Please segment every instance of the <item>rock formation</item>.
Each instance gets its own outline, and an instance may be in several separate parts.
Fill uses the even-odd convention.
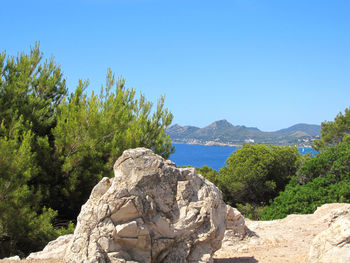
[[[19,256],[17,255],[15,256],[9,257],[1,259],[0,258],[0,262],[4,262],[5,263],[10,262],[19,261],[21,260]]]
[[[242,215],[237,209],[227,205],[226,208],[226,229],[224,237],[223,242],[226,246],[230,246],[242,240],[247,237],[252,235],[251,231],[248,228],[245,223],[245,219]]]
[[[61,259],[64,257],[67,247],[71,241],[74,235],[71,234],[58,237],[57,239],[52,241],[47,244],[43,250],[43,251],[31,253],[27,258],[32,260],[37,259]]]
[[[313,214],[297,215],[290,215],[283,219],[270,221],[254,221],[246,219],[245,224],[249,229],[249,234],[241,240],[237,242],[237,237],[233,235],[229,236],[226,231],[224,240],[221,249],[215,253],[214,258],[218,262],[230,262],[263,263],[279,263],[283,262],[296,263],[306,262],[313,263],[346,263],[350,262],[349,258],[350,224],[350,204],[335,203],[322,205]]]
[[[88,201],[82,208],[74,235],[63,236],[49,243],[43,251],[31,254],[26,262],[89,263],[96,262],[123,262],[127,263],[142,262],[212,262],[212,256],[215,251],[214,262],[280,263],[284,262],[297,263],[301,262],[318,263],[341,263],[350,262],[350,204],[325,204],[312,214],[306,215],[290,215],[282,220],[264,221],[245,220],[238,210],[224,204],[221,198],[221,192],[212,184],[199,175],[191,168],[178,168],[170,161],[166,161],[151,151],[143,148],[125,151],[114,166],[115,178],[103,178],[94,188]],[[19,256],[0,260],[5,263],[15,262]],[[221,249],[216,251],[221,245],[226,226],[225,237]]]
[[[162,158],[144,147],[125,151],[114,165],[114,179],[103,178],[93,189],[89,199],[82,207],[74,234],[66,250],[64,259],[68,262],[121,262],[180,262],[212,262],[212,254],[220,248],[225,229],[226,206],[223,202],[220,190],[214,185],[196,173],[194,168],[176,168],[175,164]]]
[[[309,263],[345,263],[350,262],[350,210],[340,210],[332,214],[333,218],[330,220],[329,227],[325,230],[320,233],[313,239],[310,250],[309,257]]]

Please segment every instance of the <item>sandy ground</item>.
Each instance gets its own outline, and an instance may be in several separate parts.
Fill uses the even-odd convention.
[[[308,255],[313,238],[319,233],[326,229],[333,218],[343,211],[350,208],[350,204],[328,204],[318,209],[314,214],[308,215],[291,215],[284,219],[271,221],[252,221],[246,220],[246,226],[256,235],[239,242],[225,242],[220,250],[215,253],[214,257],[216,263],[298,263],[307,262]]]
[[[250,221],[246,223],[249,229],[253,231],[256,236],[251,237],[239,243],[230,243],[226,242],[220,250],[215,253],[215,262],[218,263],[253,263],[257,262],[262,263],[295,263],[306,262],[311,242],[314,236],[319,232],[325,229],[327,227],[311,224],[305,224],[305,217],[301,218],[300,216],[289,216],[287,219],[278,221],[258,222]]]
[[[246,220],[246,224],[254,235],[238,242],[231,240],[224,242],[222,248],[215,253],[214,258],[214,263],[300,263],[307,262],[308,255],[312,239],[319,233],[327,228],[332,219],[346,210],[350,210],[350,204],[328,204],[318,209],[314,214],[308,215],[291,215],[284,219],[271,221],[254,221]],[[0,260],[1,263],[12,263],[16,262],[35,263],[64,263],[63,261],[57,260],[24,260],[18,261]]]

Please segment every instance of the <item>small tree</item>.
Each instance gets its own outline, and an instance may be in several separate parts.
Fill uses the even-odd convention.
[[[15,57],[8,57],[5,52],[0,54],[0,226],[0,258],[16,252],[24,254],[39,249],[50,240],[66,230],[54,228],[51,223],[57,212],[49,208],[57,209],[60,222],[66,223],[71,219],[75,219],[83,203],[87,200],[92,188],[102,176],[111,176],[113,163],[125,149],[143,146],[151,149],[167,158],[174,151],[170,139],[165,132],[165,128],[172,122],[172,115],[164,106],[164,97],[160,98],[156,109],[152,112],[152,103],[148,102],[142,94],[137,101],[134,90],[124,88],[124,79],[116,82],[110,70],[108,72],[106,85],[99,96],[93,94],[89,97],[83,93],[87,83],[80,82],[75,92],[67,99],[66,95],[67,91],[61,69],[53,60],[43,61],[37,43],[28,54],[22,53]],[[110,91],[115,86],[115,92]]]
[[[55,162],[51,162],[53,156],[52,151],[53,138],[51,130],[55,125],[55,110],[66,93],[65,82],[59,67],[55,64],[53,60],[42,62],[42,55],[39,50],[37,43],[28,54],[22,53],[14,57],[7,56],[5,52],[0,54],[0,180],[0,257],[15,253],[24,255],[30,251],[41,249],[44,244],[58,235],[51,222],[55,215],[54,211],[43,208],[43,198],[46,194],[45,189],[38,182],[48,180],[51,170],[55,170]]]
[[[43,61],[43,55],[39,49],[39,45],[35,44],[31,49],[29,54],[21,53],[14,57],[7,56],[5,52],[0,55],[0,119],[3,124],[4,129],[0,136],[7,136],[7,132],[11,129],[20,118],[24,119],[21,123],[23,131],[30,131],[33,137],[31,141],[31,151],[36,153],[32,159],[36,166],[36,173],[32,174],[28,184],[37,191],[41,191],[43,198],[40,202],[43,206],[46,200],[50,199],[50,186],[56,183],[51,179],[57,177],[60,165],[54,157],[54,138],[51,130],[56,126],[56,111],[65,96],[67,91],[64,78],[60,68],[55,62],[53,58],[49,60]]]
[[[31,145],[33,138],[31,131],[23,131],[22,118],[12,125],[7,136],[0,137],[0,237],[0,257],[4,257],[10,254],[18,254],[25,255],[31,251],[42,249],[49,239],[50,240],[58,236],[62,232],[59,230],[55,230],[51,222],[57,213],[50,209],[43,209],[39,206],[41,199],[40,192],[36,191],[27,184],[30,180],[38,171],[35,161],[35,154],[31,150]],[[0,129],[3,135],[8,131],[2,122]]]
[[[254,145],[244,144],[242,148],[231,154],[227,160],[226,165],[220,170],[218,180],[218,186],[223,192],[225,201],[232,205],[243,204],[248,203],[254,206],[264,206],[273,198],[277,196],[280,191],[282,191],[291,178],[295,175],[301,158],[296,147],[283,146]]]
[[[152,113],[152,103],[148,102],[142,94],[138,101],[135,97],[135,91],[125,88],[125,80],[116,81],[112,71],[108,70],[105,87],[101,91],[99,95],[92,94],[89,98],[83,91],[89,83],[81,81],[76,90],[58,109],[57,125],[53,130],[57,157],[62,162],[61,175],[56,181],[56,196],[50,206],[58,210],[67,218],[76,218],[81,206],[87,199],[94,185],[104,176],[112,176],[113,165],[123,151],[130,148],[141,147],[149,148],[166,158],[174,151],[170,138],[165,132],[165,128],[172,122],[172,115],[164,107],[164,97],[159,100],[156,110]],[[114,93],[111,88],[115,88]]]
[[[350,108],[346,108],[344,114],[340,113],[335,117],[334,121],[323,122],[321,126],[321,139],[314,142],[314,148],[319,151],[324,151],[327,147],[334,146],[341,142],[346,140],[350,141]]]

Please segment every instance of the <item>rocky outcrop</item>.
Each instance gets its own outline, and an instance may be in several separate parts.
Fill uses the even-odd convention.
[[[346,263],[350,262],[348,254],[349,248],[349,226],[350,204],[333,203],[335,204],[326,204],[318,208],[314,214],[300,215],[290,215],[282,220],[264,221],[254,221],[246,219],[245,225],[241,224],[244,219],[236,209],[226,206],[226,212],[227,216],[225,237],[221,249],[215,252],[214,258],[214,262],[274,263],[288,262],[293,263],[307,262],[312,263],[318,262],[337,263],[341,262]],[[31,261],[28,262],[54,262],[61,263],[64,261],[40,260]],[[5,263],[14,261],[3,260]],[[248,230],[248,234],[244,235]]]
[[[244,224],[249,228],[250,234],[238,242],[235,236],[231,237],[226,234],[223,243],[222,248],[215,253],[214,257],[217,262],[230,262],[263,263],[279,263],[283,262],[296,263],[306,262],[315,263],[327,262],[328,263],[346,263],[350,262],[348,255],[349,251],[349,234],[350,228],[348,215],[350,215],[350,204],[338,203],[321,205],[313,214],[297,215],[290,215],[283,219],[270,221],[254,221],[246,219]]]
[[[114,166],[114,179],[103,178],[93,189],[89,199],[82,207],[74,234],[66,250],[64,259],[68,262],[141,262],[145,263],[158,262],[212,262],[212,254],[220,248],[225,229],[226,206],[223,202],[220,190],[214,185],[196,173],[194,168],[177,168],[174,163],[167,161],[146,148],[139,148],[125,151]]]
[[[43,251],[32,253],[26,258],[28,259],[61,259],[64,257],[67,247],[71,241],[73,237],[72,233],[69,235],[61,236],[54,240],[48,243],[43,250]]]
[[[19,261],[21,260],[19,256],[17,255],[15,256],[9,257],[1,259],[0,258],[0,262],[5,262],[3,263],[10,262]]]
[[[342,210],[334,214],[328,228],[320,233],[313,239],[310,250],[309,257],[309,263],[346,263],[350,262],[350,215],[349,210]]]
[[[247,237],[252,235],[251,231],[248,228],[245,223],[245,219],[242,215],[237,209],[227,205],[226,208],[226,228],[225,235],[223,240],[223,244],[226,246],[230,246],[242,240]]]

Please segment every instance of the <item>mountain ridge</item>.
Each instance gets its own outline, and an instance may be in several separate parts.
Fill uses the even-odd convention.
[[[312,136],[315,136],[320,135],[320,129],[321,129],[320,125],[310,124],[303,123],[299,123],[290,127],[276,131],[278,133],[284,134],[286,133],[290,133],[298,131],[302,131]]]
[[[279,145],[295,145],[308,147],[312,145],[312,141],[320,137],[321,126],[313,124],[299,123],[289,127],[272,132],[265,132],[255,127],[247,127],[243,125],[236,125],[236,126],[224,119],[222,120],[214,121],[214,122],[202,128],[194,126],[183,126],[175,124],[167,128],[166,131],[174,143],[196,144],[211,145],[240,145],[245,142],[252,143],[270,144]]]

